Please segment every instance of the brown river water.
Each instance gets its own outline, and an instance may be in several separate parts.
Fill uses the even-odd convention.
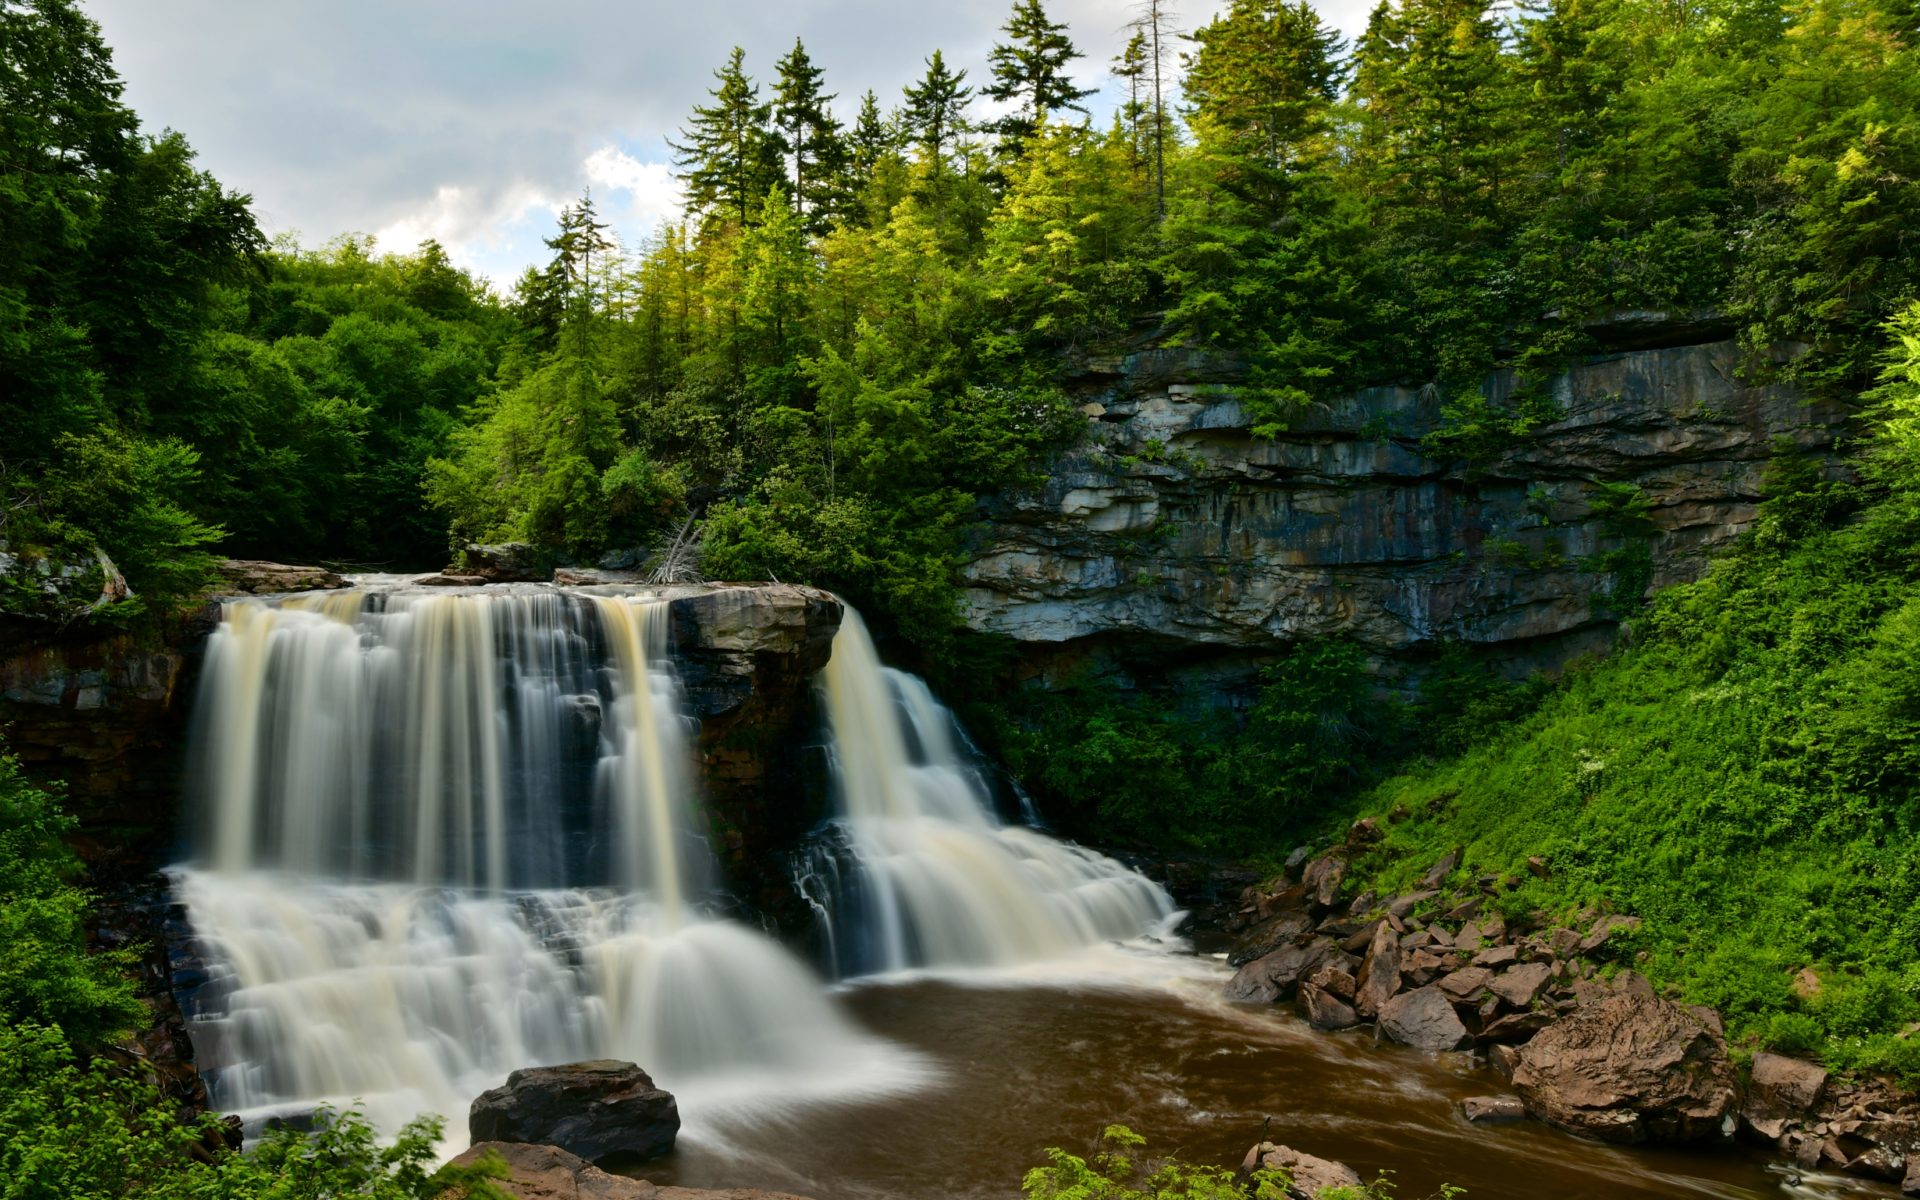
[[[1733,1145],[1691,1151],[1618,1149],[1573,1138],[1534,1123],[1474,1128],[1458,1114],[1461,1098],[1502,1091],[1498,1078],[1461,1055],[1431,1055],[1373,1042],[1370,1033],[1318,1034],[1283,1010],[1230,1005],[1216,998],[1225,970],[1209,960],[1153,959],[1130,968],[1124,983],[916,977],[849,986],[840,997],[865,1027],[927,1058],[932,1078],[911,1092],[861,1101],[783,1107],[773,1098],[724,1112],[693,1112],[674,1156],[635,1173],[686,1186],[779,1188],[826,1200],[926,1200],[1018,1197],[1020,1179],[1053,1145],[1086,1155],[1106,1123],[1123,1123],[1148,1138],[1148,1151],[1198,1162],[1235,1165],[1271,1116],[1271,1139],[1352,1165],[1366,1176],[1389,1169],[1399,1200],[1422,1200],[1446,1182],[1464,1188],[1470,1200],[1633,1200],[1680,1197],[1887,1197],[1894,1190],[1833,1176],[1800,1177],[1785,1164]]]

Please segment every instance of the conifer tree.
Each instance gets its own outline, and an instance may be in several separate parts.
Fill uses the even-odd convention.
[[[986,96],[999,102],[1016,102],[1013,110],[991,124],[1000,137],[999,151],[1004,159],[1018,159],[1026,143],[1050,115],[1068,109],[1085,112],[1080,102],[1093,91],[1076,87],[1065,71],[1066,64],[1080,55],[1066,34],[1066,25],[1050,21],[1039,0],[1016,0],[1011,16],[1002,29],[1010,41],[996,44],[988,54],[993,81],[983,89]]]
[[[772,106],[759,100],[759,88],[744,71],[744,51],[736,45],[726,65],[714,72],[719,85],[709,91],[715,102],[695,108],[688,128],[682,131],[680,142],[670,142],[686,193],[686,206],[690,213],[723,212],[745,225],[771,182],[780,178],[777,145],[768,133]]]
[[[965,86],[966,70],[952,71],[945,64],[942,52],[936,49],[926,61],[927,71],[919,83],[905,89],[902,123],[908,138],[921,152],[936,177],[941,173],[950,147],[967,128],[966,109],[974,90]]]
[[[1269,169],[1283,170],[1315,155],[1328,108],[1339,92],[1342,41],[1305,0],[1235,0],[1228,11],[1191,35],[1198,48],[1191,59],[1183,90],[1192,106],[1191,123],[1203,144],[1214,153],[1251,160]]]
[[[1128,136],[1132,162],[1136,168],[1146,159],[1149,140],[1145,117],[1152,110],[1145,97],[1149,83],[1148,43],[1144,31],[1135,26],[1126,47],[1112,60],[1111,71],[1115,78],[1122,80],[1127,89],[1128,99],[1117,114],[1120,124]]]
[[[812,63],[801,41],[797,38],[791,51],[780,60],[772,110],[773,136],[776,149],[790,169],[790,197],[794,212],[802,218],[802,227],[814,234],[822,233],[845,206],[848,200],[844,176],[847,152],[839,124],[828,108],[835,96],[822,92],[822,71]]]

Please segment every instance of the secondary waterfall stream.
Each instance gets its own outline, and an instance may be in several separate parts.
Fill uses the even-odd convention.
[[[882,665],[862,620],[849,609],[840,627],[821,682],[830,724],[840,815],[826,837],[801,863],[799,885],[830,930],[835,967],[847,975],[916,967],[986,966],[1062,958],[1106,941],[1135,938],[1161,927],[1173,913],[1173,901],[1161,887],[1106,856],[998,819],[976,756],[962,753],[958,725],[921,679]]]
[[[542,587],[477,591],[369,590],[230,602],[210,644],[194,729],[195,863],[175,870],[175,889],[208,956],[210,980],[194,1000],[196,1038],[218,1107],[252,1118],[355,1104],[388,1130],[422,1111],[445,1114],[457,1141],[468,1100],[519,1066],[605,1056],[639,1061],[690,1108],[762,1091],[793,1098],[872,1095],[926,1080],[924,1059],[856,1027],[811,969],[764,934],[714,915],[715,877],[678,680],[665,652],[667,605],[644,595],[583,594]],[[880,948],[869,968],[1027,961],[1149,931],[1172,910],[1163,891],[1114,861],[996,821],[951,739],[951,720],[916,679],[883,669],[851,609],[823,681],[846,803],[843,822],[863,903],[835,914],[842,942]]]

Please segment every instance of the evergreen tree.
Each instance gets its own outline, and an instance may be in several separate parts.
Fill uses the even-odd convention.
[[[921,153],[936,178],[941,174],[951,147],[968,128],[966,110],[974,90],[964,85],[966,70],[952,72],[945,64],[942,52],[936,49],[926,61],[927,69],[920,82],[905,89],[902,123],[908,139]]]
[[[714,72],[719,84],[709,92],[715,102],[695,108],[688,128],[682,131],[680,141],[669,143],[675,153],[689,213],[727,213],[744,226],[769,184],[781,178],[777,144],[768,132],[772,106],[759,100],[759,88],[744,71],[744,50],[735,46],[726,65]]]
[[[1015,103],[1015,108],[990,126],[1000,136],[999,151],[1004,159],[1018,159],[1026,143],[1050,115],[1068,109],[1085,112],[1079,102],[1094,92],[1076,87],[1065,71],[1066,64],[1080,55],[1066,34],[1066,26],[1049,20],[1039,0],[1016,0],[1011,16],[1002,29],[1010,41],[995,44],[988,55],[993,80],[982,90],[992,100]]]
[[[780,60],[772,110],[775,147],[790,168],[792,206],[808,233],[823,233],[834,217],[846,209],[851,199],[845,176],[848,154],[839,123],[828,109],[834,95],[822,93],[822,71],[813,64],[798,38],[791,51]]]
[[[1323,155],[1326,115],[1340,88],[1342,39],[1324,23],[1306,0],[1235,0],[1227,12],[1191,35],[1198,48],[1191,58],[1184,86],[1196,135],[1209,151],[1284,172]]]
[[[1147,99],[1150,76],[1147,39],[1144,31],[1136,27],[1121,53],[1111,63],[1111,73],[1125,84],[1128,98],[1117,114],[1117,119],[1128,139],[1132,161],[1137,168],[1147,160],[1151,143],[1147,118],[1152,109]]]

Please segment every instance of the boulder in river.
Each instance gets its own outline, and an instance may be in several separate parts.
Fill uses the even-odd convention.
[[[1241,1175],[1247,1175],[1258,1169],[1271,1169],[1287,1171],[1290,1182],[1289,1195],[1303,1200],[1317,1200],[1327,1190],[1338,1188],[1364,1188],[1364,1182],[1357,1172],[1343,1163],[1306,1154],[1287,1146],[1270,1142],[1261,1142],[1248,1151],[1241,1165]]]
[[[1462,1049],[1472,1041],[1469,1032],[1460,1019],[1447,995],[1435,987],[1427,986],[1392,997],[1379,1008],[1380,1030],[1392,1040],[1417,1049],[1431,1051],[1448,1051]]]
[[[805,1200],[795,1196],[749,1189],[715,1191],[660,1186],[644,1180],[614,1176],[557,1146],[489,1141],[477,1143],[451,1161],[456,1165],[475,1164],[491,1153],[504,1161],[510,1175],[497,1185],[518,1200]]]
[[[1467,1120],[1474,1123],[1496,1123],[1523,1120],[1526,1115],[1525,1107],[1518,1098],[1510,1096],[1477,1096],[1462,1100],[1462,1111]]]
[[[1326,938],[1315,938],[1302,944],[1288,944],[1240,968],[1227,984],[1224,993],[1226,999],[1246,1002],[1273,1003],[1291,998],[1301,982],[1329,963],[1344,965],[1350,961],[1337,944]]]
[[[1737,1102],[1737,1080],[1723,1039],[1686,1008],[1658,998],[1622,992],[1583,1007],[1537,1034],[1519,1053],[1512,1082],[1532,1115],[1567,1131],[1614,1143],[1684,1143],[1720,1135]]]
[[[676,1101],[635,1064],[607,1059],[514,1071],[503,1086],[489,1090],[474,1100],[469,1113],[469,1133],[474,1142],[495,1141],[553,1145],[593,1162],[620,1160],[636,1162],[659,1156],[672,1149],[680,1124]]]

